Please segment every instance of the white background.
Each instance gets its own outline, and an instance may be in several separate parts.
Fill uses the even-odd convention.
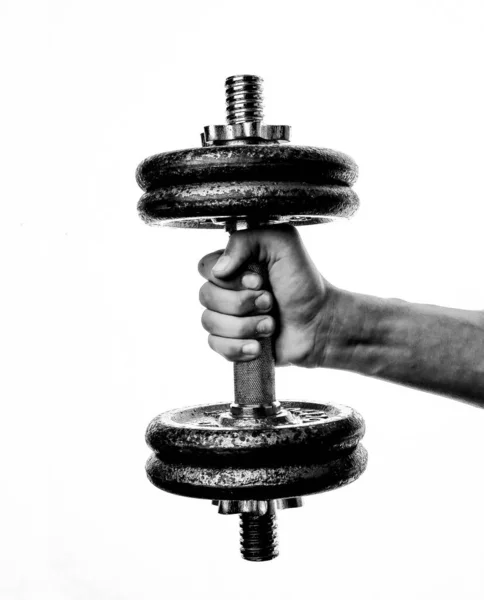
[[[235,73],[256,73],[265,78],[267,123],[293,125],[293,143],[331,147],[354,156],[361,170],[357,190],[363,207],[351,222],[300,230],[311,254],[325,276],[339,287],[371,294],[472,309],[484,308],[482,277],[484,123],[483,116],[484,5],[479,1],[333,2],[226,2],[4,1],[0,4],[1,116],[2,402],[0,426],[0,597],[10,600],[148,600],[162,598],[233,598],[430,599],[483,597],[483,467],[484,411],[447,399],[346,373],[292,368],[277,371],[279,397],[348,403],[365,415],[369,470],[356,484],[324,495],[309,497],[304,508],[280,514],[280,557],[271,563],[251,564],[239,559],[237,517],[220,517],[209,503],[162,493],[145,480],[145,426],[160,411],[186,405],[231,399],[231,365],[210,351],[199,318],[197,261],[203,254],[226,245],[225,233],[148,228],[137,218],[135,168],[144,157],[158,152],[197,146],[203,125],[224,122],[224,78]]]

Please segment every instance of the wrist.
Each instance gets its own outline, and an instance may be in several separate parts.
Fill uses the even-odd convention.
[[[325,304],[321,312],[318,333],[319,355],[319,367],[348,370],[360,373],[365,373],[378,368],[376,363],[381,353],[381,348],[385,343],[385,315],[386,299],[354,293],[340,289],[328,284]]]

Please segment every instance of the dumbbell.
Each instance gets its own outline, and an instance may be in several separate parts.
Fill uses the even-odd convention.
[[[211,500],[220,514],[240,514],[242,557],[250,561],[266,561],[277,557],[276,510],[302,506],[302,496],[332,490],[356,480],[366,468],[367,454],[361,443],[365,428],[363,418],[351,408],[335,404],[277,400],[275,393],[275,369],[273,340],[261,339],[262,352],[256,360],[234,363],[234,398],[231,402],[172,409],[155,417],[147,428],[146,441],[153,451],[146,465],[147,476],[157,488],[176,494]],[[251,75],[238,75],[226,79],[227,124],[207,126],[201,135],[202,147],[158,154],[145,159],[137,168],[137,183],[145,192],[138,204],[139,215],[150,225],[204,229],[225,228],[230,234],[239,229],[265,227],[282,223],[301,225],[326,223],[335,219],[352,217],[360,201],[351,187],[357,178],[357,167],[353,160],[343,153],[321,148],[290,145],[290,126],[263,124],[262,78]],[[254,263],[245,267],[264,277],[263,289],[270,289],[266,266]]]

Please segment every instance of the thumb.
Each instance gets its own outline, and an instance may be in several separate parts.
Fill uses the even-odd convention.
[[[259,242],[253,231],[245,230],[237,231],[231,234],[228,244],[224,252],[220,257],[212,269],[213,272],[216,277],[222,279],[231,277],[246,263],[253,259],[259,260],[259,255],[260,249]]]

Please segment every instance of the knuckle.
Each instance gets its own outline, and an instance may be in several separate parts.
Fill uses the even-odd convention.
[[[224,353],[223,355],[227,360],[232,362],[237,360],[239,357],[239,353],[236,342],[234,339],[232,342]]]
[[[241,318],[238,327],[238,337],[243,338],[252,337],[254,329],[254,324],[252,318]]]
[[[237,340],[230,340],[230,343],[227,344],[227,340],[223,340],[223,344],[221,339],[214,335],[210,334],[208,337],[208,344],[210,348],[228,361],[233,362],[239,359],[240,353],[237,346]]]
[[[292,225],[284,224],[285,225],[280,225],[278,231],[273,232],[275,236],[274,240],[276,243],[276,247],[280,248],[280,243],[285,244],[297,247],[301,245],[301,240],[300,235],[296,228]]]
[[[235,303],[235,307],[236,313],[242,315],[246,312],[247,302],[247,296],[245,293],[241,292],[237,292],[236,295]]]
[[[239,340],[235,339],[231,341],[229,348],[227,352],[227,359],[233,361],[240,361],[245,358],[242,352],[242,347],[243,343]]]

